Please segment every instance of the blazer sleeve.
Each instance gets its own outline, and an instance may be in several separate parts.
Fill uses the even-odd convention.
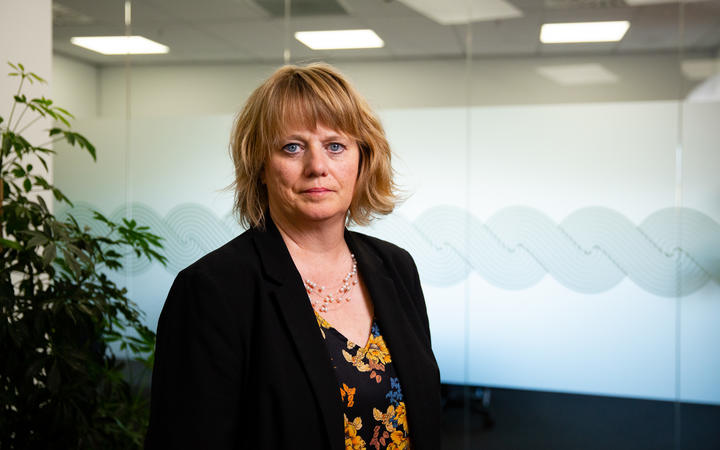
[[[220,280],[215,279],[209,271],[194,270],[192,266],[178,274],[165,303],[158,323],[156,349],[151,389],[151,410],[149,427],[145,443],[145,449],[187,449],[210,448],[219,450],[240,448],[243,419],[240,415],[244,353],[233,309],[229,303],[230,296]]]
[[[421,320],[427,340],[428,347],[431,348],[431,336],[426,304],[417,267],[411,255],[406,250],[407,264],[410,270],[410,286],[411,296],[415,301],[416,308]]]

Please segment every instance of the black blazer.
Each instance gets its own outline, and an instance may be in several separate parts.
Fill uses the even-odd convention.
[[[266,230],[251,229],[180,272],[174,282],[159,318],[151,394],[151,418],[145,444],[147,449],[344,449],[343,411],[336,378],[319,328],[299,274],[276,226],[269,219]],[[378,239],[345,230],[345,240],[357,259],[358,269],[369,291],[378,321],[400,380],[407,410],[409,433],[414,450],[440,449],[441,411],[439,371],[431,347],[427,313],[416,267],[410,255],[403,249]]]

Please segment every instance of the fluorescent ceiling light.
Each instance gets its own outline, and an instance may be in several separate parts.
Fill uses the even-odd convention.
[[[609,21],[606,22],[555,23],[545,24],[541,26],[540,41],[547,44],[556,43],[608,42],[616,42],[621,40],[631,25],[628,21]]]
[[[294,36],[299,41],[313,50],[342,49],[379,48],[384,46],[384,42],[373,30],[367,29],[358,29],[356,30],[311,31],[306,31],[296,32]]]
[[[161,54],[168,53],[169,47],[141,36],[93,36],[91,37],[71,37],[71,43],[105,55],[134,54]]]
[[[478,21],[487,21],[505,19],[520,17],[523,15],[521,11],[511,4],[504,0],[398,0],[402,3],[419,13],[442,25],[450,25],[465,24]]]
[[[620,80],[618,76],[599,64],[592,63],[588,64],[563,65],[549,66],[541,66],[535,69],[539,74],[561,85],[589,85],[614,83]]]

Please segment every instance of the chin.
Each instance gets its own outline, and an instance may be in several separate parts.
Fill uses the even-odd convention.
[[[298,216],[310,221],[317,222],[327,221],[340,218],[344,218],[346,214],[346,211],[342,211],[334,210],[331,211],[327,210],[314,210],[312,211],[307,211],[301,212]]]

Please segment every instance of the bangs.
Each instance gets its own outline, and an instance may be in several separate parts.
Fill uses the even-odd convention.
[[[292,73],[279,83],[267,98],[267,114],[264,121],[266,130],[274,130],[274,135],[268,136],[271,142],[276,145],[291,129],[304,129],[315,130],[319,124],[340,132],[354,139],[361,135],[360,126],[353,99],[349,94],[347,87],[334,78],[322,76],[317,76],[322,74],[314,74]]]

